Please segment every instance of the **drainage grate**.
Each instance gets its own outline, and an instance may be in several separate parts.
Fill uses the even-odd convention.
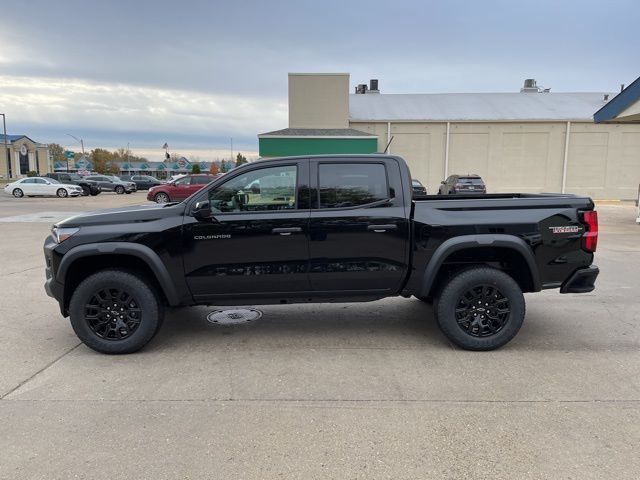
[[[232,325],[241,324],[257,320],[262,317],[262,312],[256,309],[241,309],[216,310],[207,315],[207,321],[213,324],[220,325]]]

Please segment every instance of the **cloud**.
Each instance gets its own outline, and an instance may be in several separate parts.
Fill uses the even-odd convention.
[[[256,147],[258,133],[287,126],[287,103],[267,98],[242,96],[229,94],[216,94],[113,83],[101,83],[80,79],[4,76],[0,77],[0,105],[4,105],[8,119],[19,119],[19,124],[40,130],[46,127],[60,131],[66,130],[80,136],[85,132],[111,132],[109,140],[121,135],[121,144],[137,138],[149,147],[155,137],[160,144],[166,141],[185,147],[219,148],[229,143],[228,137],[236,137],[237,146]]]

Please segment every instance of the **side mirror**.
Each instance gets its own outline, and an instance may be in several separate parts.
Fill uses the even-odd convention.
[[[51,182],[50,181],[46,181],[45,179],[45,184],[47,185],[51,185]]]
[[[207,201],[201,201],[196,203],[192,210],[193,217],[200,221],[211,220],[211,212],[210,203]]]
[[[444,180],[440,182],[442,185],[446,184],[446,180],[445,182]]]

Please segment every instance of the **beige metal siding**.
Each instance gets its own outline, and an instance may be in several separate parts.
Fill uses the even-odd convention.
[[[289,128],[348,128],[349,106],[349,74],[300,74],[290,73],[288,78],[289,106]]]
[[[490,192],[561,192],[566,130],[567,122],[452,122],[450,126],[449,153],[449,173],[476,173],[484,177]],[[635,199],[640,181],[640,125],[598,124],[572,121],[569,142],[566,189],[567,193],[585,194],[597,199]],[[394,138],[390,151],[406,159],[415,177],[428,187],[429,192],[436,192],[440,182],[444,178],[446,123],[412,122],[391,123],[391,133]],[[378,135],[380,152],[387,144],[387,122],[353,122],[350,127]]]

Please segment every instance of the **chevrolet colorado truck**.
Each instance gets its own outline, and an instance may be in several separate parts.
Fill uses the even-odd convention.
[[[432,303],[435,317],[442,332],[455,344],[469,350],[492,350],[512,340],[524,322],[525,310],[524,293],[558,288],[561,293],[592,292],[599,269],[592,264],[598,236],[597,213],[590,198],[563,194],[491,194],[412,198],[412,176],[403,158],[375,153],[370,155],[312,156],[259,160],[234,169],[181,202],[106,210],[69,218],[54,225],[43,247],[46,261],[46,292],[58,301],[62,316],[69,316],[72,327],[84,344],[97,351],[110,354],[134,352],[148,343],[161,326],[165,308],[195,305],[240,305],[372,301],[392,296],[413,297]]]

